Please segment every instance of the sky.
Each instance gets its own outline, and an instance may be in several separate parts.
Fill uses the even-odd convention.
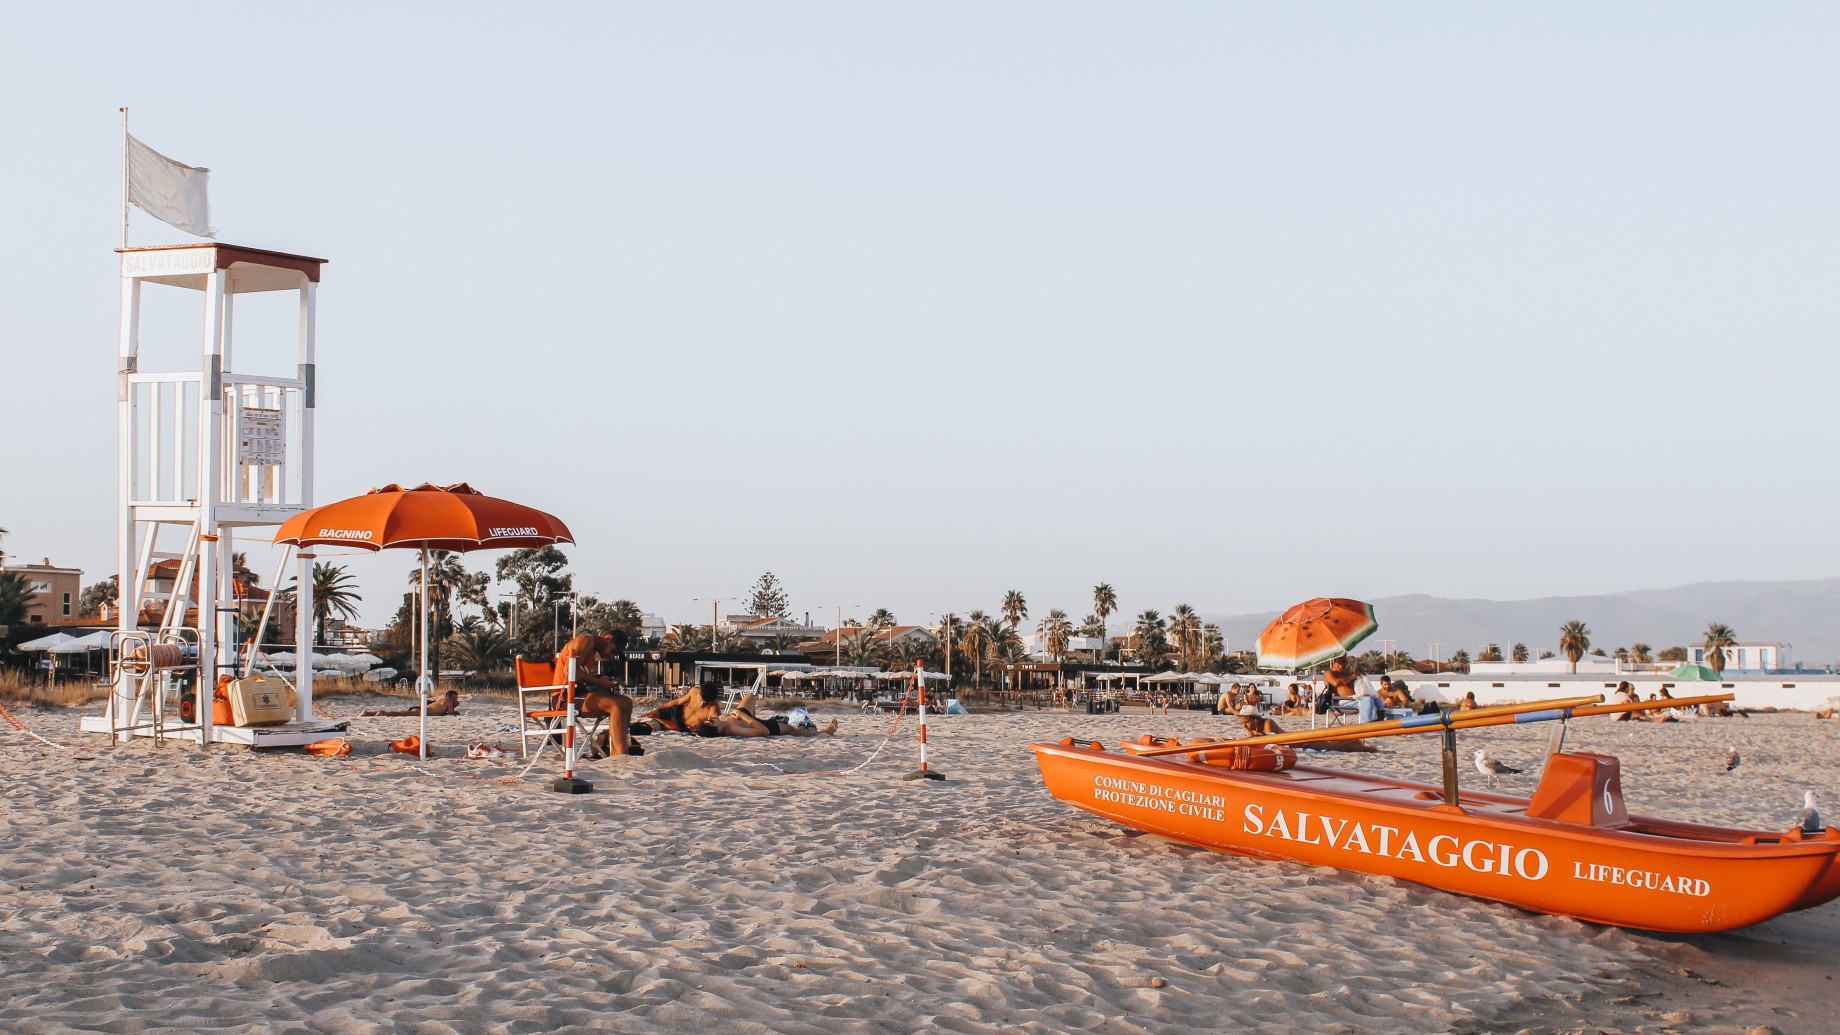
[[[1838,9],[1808,4],[1105,4],[1059,3],[519,5],[193,4],[184,19],[145,5],[35,4],[10,13],[0,44],[1,167],[0,345],[9,445],[0,451],[0,521],[9,555],[112,574],[120,123],[173,159],[208,168],[219,241],[329,258],[319,294],[318,503],[388,483],[461,482],[556,513],[572,526],[577,587],[688,621],[773,570],[813,621],[886,607],[904,621],[999,604],[1006,589],[1081,618],[1099,581],[1115,586],[1122,615],[1188,603],[1207,614],[1275,610],[1314,595],[1518,598],[1840,574],[1833,418],[1840,263]],[[191,293],[151,289],[142,369],[196,369],[200,327]],[[388,621],[413,556],[350,557],[371,626]],[[287,323],[239,313],[239,350],[257,361]],[[133,245],[193,240],[135,211]]]

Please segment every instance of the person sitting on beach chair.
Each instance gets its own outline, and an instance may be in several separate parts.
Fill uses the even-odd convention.
[[[1350,698],[1356,696],[1356,683],[1358,676],[1345,655],[1334,659],[1321,676],[1326,690],[1331,697]]]
[[[440,716],[457,716],[459,712],[459,696],[455,690],[449,690],[441,697],[431,700],[426,714],[431,717]],[[419,716],[421,712],[419,705],[400,709],[366,709],[359,712],[360,717],[389,716]]]
[[[835,734],[839,723],[834,719],[823,729],[801,729],[783,716],[757,717],[753,710],[757,696],[750,692],[742,697],[733,710],[718,715],[692,728],[698,736],[766,737],[789,736],[809,737]]]
[[[555,679],[559,682],[568,678],[570,660],[574,659],[577,713],[583,719],[605,719],[609,732],[617,730],[619,735],[606,737],[608,753],[615,755],[638,754],[643,751],[634,751],[627,731],[631,723],[632,698],[614,691],[614,681],[598,672],[599,661],[616,653],[618,645],[615,635],[582,633],[564,644],[554,663]],[[552,706],[561,708],[560,694]]]

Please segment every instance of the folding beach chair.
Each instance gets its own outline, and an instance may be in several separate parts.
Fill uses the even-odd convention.
[[[570,688],[564,673],[559,679],[553,662],[533,662],[518,656],[514,660],[520,721],[520,751],[523,758],[530,758],[528,744],[533,739],[540,742],[538,753],[552,737],[561,746],[566,735],[568,712],[565,702]],[[584,750],[591,751],[600,728],[606,721],[605,717],[587,719],[577,709],[575,730]]]

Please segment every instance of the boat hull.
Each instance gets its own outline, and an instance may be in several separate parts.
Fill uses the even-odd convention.
[[[1259,858],[1283,859],[1386,876],[1546,913],[1643,930],[1702,933],[1743,927],[1816,902],[1808,901],[1839,885],[1840,830],[1803,838],[1630,817],[1613,828],[1527,816],[1527,799],[1465,791],[1456,809],[1444,803],[1441,791],[1426,785],[1312,767],[1266,772],[1228,770],[1162,757],[1144,757],[1066,742],[1033,745],[1049,793],[1066,803],[1129,827],[1207,848]]]

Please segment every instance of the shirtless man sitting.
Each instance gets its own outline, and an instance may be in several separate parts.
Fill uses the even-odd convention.
[[[757,717],[753,710],[757,695],[748,693],[730,710],[692,728],[693,732],[703,736],[764,737],[783,736],[811,737],[836,734],[838,723],[834,718],[825,728],[818,730],[806,730],[796,727],[789,721],[779,716]]]
[[[579,714],[587,718],[605,718],[611,735],[607,737],[607,751],[613,755],[642,754],[643,750],[632,744],[628,735],[633,703],[629,696],[613,692],[614,681],[598,672],[598,661],[614,654],[616,647],[615,637],[609,634],[598,635],[583,633],[568,641],[556,657],[554,669],[558,680],[568,679],[569,659],[575,659],[576,700]]]

